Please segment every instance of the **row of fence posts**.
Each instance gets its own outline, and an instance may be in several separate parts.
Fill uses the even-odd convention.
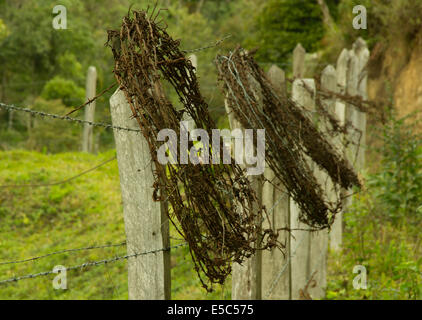
[[[341,249],[343,227],[342,214],[339,213],[330,233],[326,231],[312,232],[295,230],[290,233],[282,231],[279,240],[287,245],[285,255],[279,250],[259,252],[241,265],[234,264],[232,276],[232,299],[315,299],[324,298],[327,280],[327,266],[328,246],[333,250]],[[152,202],[153,172],[154,168],[146,141],[142,135],[114,130],[122,196],[128,254],[169,247],[169,222],[166,215],[167,203]],[[167,251],[128,260],[129,299],[170,299],[170,252]],[[367,98],[367,82],[366,67],[369,57],[369,51],[364,40],[360,38],[354,44],[351,50],[344,49],[339,56],[336,69],[330,65],[323,70],[321,78],[321,87],[335,92],[357,95]],[[298,221],[300,207],[284,192],[282,183],[278,181],[271,169],[267,167],[264,173],[265,180],[259,176],[251,178],[251,182],[265,207],[270,210],[271,222],[274,228],[285,228],[298,229],[307,228]],[[366,115],[353,106],[332,98],[322,101],[328,110],[337,116],[341,123],[348,121],[363,132],[359,150],[353,145],[344,150],[341,136],[334,139],[333,144],[352,162],[359,172],[363,169],[365,161],[364,151],[366,126]],[[293,75],[295,79],[292,85],[291,98],[310,111],[315,111],[315,84],[313,79],[304,79],[306,51],[299,43],[293,53]],[[137,121],[132,118],[131,110],[122,91],[117,90],[110,99],[110,107],[113,125],[139,129]],[[285,75],[283,70],[273,64],[268,72],[268,76],[277,91],[282,95],[287,95]],[[226,106],[230,124],[233,129],[242,127]],[[316,177],[320,181],[326,181],[326,174],[314,167]],[[344,211],[350,204],[350,199],[344,202]],[[196,55],[189,58],[197,66]],[[351,190],[341,190],[345,196]],[[263,182],[268,180],[274,183]]]

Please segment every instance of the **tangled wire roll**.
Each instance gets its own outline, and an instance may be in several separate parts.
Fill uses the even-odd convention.
[[[175,131],[180,142],[180,125],[184,111],[193,118],[197,128],[203,128],[211,137],[211,130],[216,128],[210,116],[207,105],[201,95],[193,66],[179,48],[179,42],[172,39],[164,29],[155,23],[154,12],[149,16],[146,11],[133,11],[125,17],[119,31],[108,31],[108,44],[111,48],[115,59],[114,71],[116,78],[130,105],[133,116],[138,122],[143,135],[148,143],[152,159],[155,164],[155,201],[168,201],[169,205],[168,216],[178,231],[188,243],[195,267],[203,286],[208,290],[212,290],[210,283],[218,283],[222,284],[231,271],[231,265],[233,261],[240,263],[255,253],[258,239],[262,240],[260,250],[277,246],[277,234],[269,229],[262,232],[255,223],[263,218],[263,210],[258,204],[256,195],[241,168],[232,161],[230,165],[217,164],[197,165],[169,164],[165,166],[159,163],[156,151],[164,144],[156,139],[161,129],[170,129]],[[166,79],[175,89],[183,106],[183,110],[177,110],[165,96],[161,81]],[[202,278],[204,273],[209,282]],[[185,151],[179,150],[179,155]],[[221,141],[220,148],[224,147]],[[212,154],[211,147],[208,153]]]
[[[289,194],[299,206],[301,210],[299,218],[304,223],[317,230],[329,227],[333,222],[336,214],[342,209],[342,198],[331,201],[325,188],[318,182],[310,165],[309,158],[321,169],[327,172],[333,183],[347,189],[353,186],[360,186],[360,182],[352,167],[344,157],[339,154],[313,122],[306,110],[286,96],[278,94],[263,71],[254,60],[252,55],[239,48],[227,56],[218,56],[216,61],[220,79],[223,83],[223,90],[227,97],[228,105],[235,116],[245,128],[266,129],[266,162],[285,186]],[[333,127],[340,130],[341,126]]]

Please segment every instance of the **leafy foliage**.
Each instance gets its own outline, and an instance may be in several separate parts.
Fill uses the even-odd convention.
[[[410,120],[415,116],[412,114],[397,120],[392,114],[389,120],[382,130],[382,134],[381,138],[383,145],[380,151],[382,155],[382,161],[379,173],[371,176],[368,185],[375,190],[374,195],[383,211],[385,216],[395,221],[405,218],[412,218],[416,221],[422,219],[422,139],[418,131],[418,123]]]
[[[344,248],[340,253],[330,253],[327,295],[327,299],[372,299],[376,300],[387,299],[422,299],[422,253],[418,241],[421,225],[421,220],[418,224],[404,223],[398,225],[391,222],[385,215],[384,209],[378,207],[374,195],[369,192],[355,199],[352,208],[345,216],[345,231],[343,241]],[[356,265],[363,265],[367,271],[367,290],[358,290],[353,287],[353,280],[356,275],[352,271]]]
[[[257,57],[263,61],[270,62],[280,62],[287,59],[297,44],[301,43],[308,52],[314,52],[318,47],[318,43],[322,38],[324,34],[324,28],[322,22],[322,13],[316,1],[310,0],[306,0],[300,1],[300,6],[296,0],[268,0],[264,6],[261,13],[257,16],[257,32],[251,45],[255,45],[260,48]]]
[[[61,99],[66,106],[78,106],[82,104],[84,100],[85,94],[85,90],[82,88],[77,86],[74,81],[63,78],[59,76],[54,77],[54,78],[47,82],[41,94],[41,97],[47,100]]]

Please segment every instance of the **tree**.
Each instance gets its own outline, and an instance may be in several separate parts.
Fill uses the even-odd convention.
[[[309,53],[318,49],[318,45],[324,34],[323,19],[323,15],[317,2],[313,0],[304,0],[299,3],[295,0],[268,0],[257,17],[256,23],[257,31],[248,42],[249,47],[256,46],[260,48],[257,54],[257,58],[262,61],[276,63],[287,59],[297,44],[301,43]]]

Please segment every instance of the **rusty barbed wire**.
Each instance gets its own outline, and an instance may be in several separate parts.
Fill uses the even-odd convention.
[[[0,266],[4,265],[24,263],[41,259],[55,255],[67,253],[71,253],[90,250],[108,248],[125,246],[126,245],[126,241],[124,241],[117,244],[116,244],[94,245],[86,247],[73,249],[65,249],[42,255],[30,258],[19,260],[12,261],[0,262]]]
[[[321,169],[327,172],[335,187],[339,186],[347,189],[354,185],[360,186],[359,178],[348,161],[329,142],[324,135],[319,132],[313,121],[304,108],[296,103],[286,95],[278,95],[264,73],[253,58],[253,53],[248,53],[238,48],[227,56],[218,56],[216,62],[220,79],[223,84],[223,92],[227,98],[228,107],[245,128],[266,129],[266,162],[276,175],[283,183],[290,195],[300,207],[300,220],[310,226],[319,229],[329,228],[334,221],[335,215],[341,210],[343,202],[340,196],[335,202],[331,200],[311,169],[311,160]]]
[[[95,122],[78,119],[67,116],[64,116],[41,111],[34,110],[27,108],[18,107],[14,105],[8,105],[0,102],[0,108],[4,109],[8,111],[15,111],[27,113],[33,116],[36,116],[44,118],[45,117],[57,120],[61,120],[66,121],[73,122],[77,123],[81,125],[87,124],[96,127],[102,127],[106,129],[112,129],[130,132],[140,133],[142,130],[121,127],[110,124],[99,122]]]
[[[96,261],[88,262],[82,264],[69,267],[66,268],[66,271],[82,270],[89,267],[104,265],[122,260],[127,260],[131,258],[135,258],[146,255],[150,254],[154,254],[180,248],[187,245],[187,243],[183,243],[174,246],[170,246],[170,247],[138,253],[130,254],[122,256],[117,256],[113,258]],[[46,271],[38,273],[30,274],[2,280],[0,280],[0,285],[12,283],[27,279],[31,279],[44,276],[52,275],[58,273],[51,271]]]
[[[170,206],[168,217],[182,237],[188,242],[195,269],[204,288],[211,291],[214,283],[222,284],[231,271],[231,265],[233,261],[241,263],[256,252],[255,242],[262,237],[264,249],[278,245],[276,232],[269,229],[262,232],[255,224],[263,215],[263,208],[259,205],[257,197],[243,171],[233,160],[231,165],[212,164],[202,165],[161,165],[157,158],[157,150],[163,145],[157,141],[158,132],[162,129],[172,129],[180,140],[180,124],[183,118],[183,113],[188,113],[195,123],[197,128],[203,128],[209,135],[216,126],[210,116],[207,104],[200,93],[198,82],[192,65],[179,48],[180,42],[172,39],[165,30],[156,24],[146,11],[133,11],[124,18],[120,30],[110,30],[108,43],[113,53],[115,61],[114,73],[136,119],[149,146],[152,159],[156,165],[154,192],[156,201],[168,199]],[[165,96],[161,82],[163,78],[173,86],[183,106],[183,110],[177,110]],[[203,277],[203,273],[208,278],[207,284]]]

